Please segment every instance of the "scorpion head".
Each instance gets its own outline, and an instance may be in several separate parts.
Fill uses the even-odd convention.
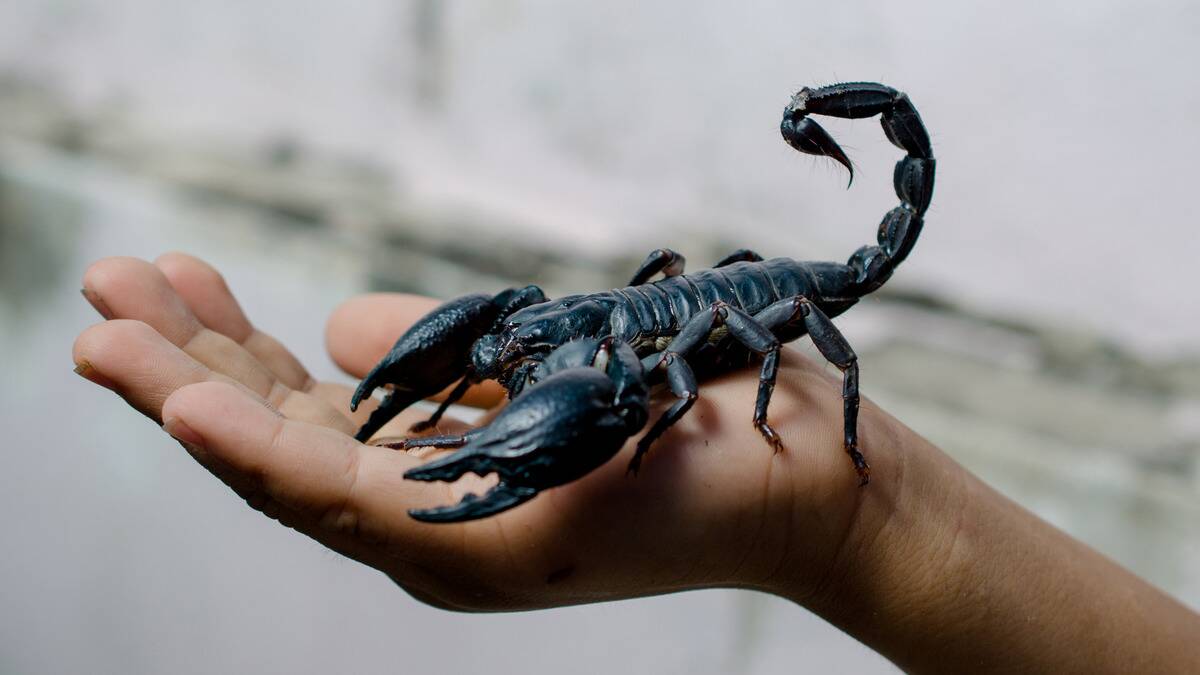
[[[570,296],[557,301],[542,303],[525,308],[513,314],[498,333],[483,336],[474,343],[471,352],[471,368],[476,379],[498,379],[513,396],[528,383],[529,376],[550,353],[563,344],[576,339],[597,337],[606,334],[610,310],[601,302],[587,296]]]

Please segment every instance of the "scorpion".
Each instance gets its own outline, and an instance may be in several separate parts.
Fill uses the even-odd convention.
[[[893,184],[900,203],[881,219],[876,244],[859,247],[845,263],[765,258],[746,248],[732,253],[707,270],[684,274],[685,257],[665,247],[651,252],[624,288],[549,300],[538,286],[511,288],[494,295],[472,294],[446,302],[412,325],[361,382],[350,402],[352,411],[379,386],[391,388],[355,436],[364,443],[401,410],[456,384],[429,420],[413,426],[413,432],[429,429],[472,385],[491,378],[503,384],[511,401],[489,424],[463,433],[418,437],[384,445],[395,448],[458,448],[454,452],[405,472],[409,480],[453,482],[468,473],[498,475],[498,482],[481,496],[467,493],[457,504],[408,511],[416,520],[438,523],[482,518],[513,508],[545,490],[574,481],[608,461],[649,422],[651,390],[668,388],[675,399],[638,442],[628,470],[635,474],[651,445],[689,411],[698,396],[697,379],[761,361],[753,424],[776,453],[783,447],[766,416],[776,380],[782,344],[808,335],[821,355],[843,373],[844,446],[862,487],[870,481],[869,467],[858,444],[859,368],[855,352],[831,320],[886,282],[915,245],[933,193],[935,165],[928,133],[906,94],[879,83],[855,82],[800,89],[785,107],[780,129],[784,140],[797,151],[838,161],[854,179],[854,167],[839,145],[810,115],[855,119],[879,115],[886,138],[907,154],[895,165]]]

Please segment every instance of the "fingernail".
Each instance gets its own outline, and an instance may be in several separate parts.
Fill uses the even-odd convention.
[[[169,435],[176,439],[194,460],[228,485],[233,486],[238,485],[237,474],[227,464],[213,456],[204,445],[202,437],[179,418],[173,417],[165,419],[162,427]]]
[[[101,316],[107,320],[111,320],[115,316],[100,296],[93,290],[86,288],[81,288],[80,291],[82,295],[93,307]]]
[[[78,375],[100,386],[111,389],[115,389],[113,383],[101,374],[86,358],[75,365],[73,371]]]
[[[192,446],[188,449],[203,449],[203,440],[201,436],[180,419],[175,417],[172,417],[165,420],[162,426],[167,433],[186,446]]]

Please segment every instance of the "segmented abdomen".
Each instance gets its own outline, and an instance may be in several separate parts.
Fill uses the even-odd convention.
[[[612,331],[630,342],[640,339],[667,337],[677,334],[688,319],[719,300],[754,314],[776,301],[797,295],[814,296],[819,288],[809,266],[785,257],[758,262],[744,262],[668,278],[648,284],[617,289],[608,292],[615,301]]]

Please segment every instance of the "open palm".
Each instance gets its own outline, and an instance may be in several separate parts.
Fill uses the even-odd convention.
[[[418,599],[443,607],[467,610],[521,609],[622,598],[710,586],[739,586],[776,590],[782,585],[816,590],[838,562],[861,501],[895,488],[896,481],[879,480],[863,491],[841,447],[840,383],[798,352],[786,350],[770,417],[788,450],[775,455],[750,423],[758,376],[749,370],[704,384],[693,411],[656,443],[637,477],[625,475],[633,442],[615,459],[575,483],[547,491],[526,505],[486,520],[448,525],[423,524],[407,516],[408,509],[456,502],[464,490],[479,491],[479,481],[465,480],[453,486],[405,481],[402,473],[429,458],[356,442],[352,436],[374,405],[349,412],[350,387],[315,381],[281,343],[252,327],[217,271],[191,256],[173,253],[151,262],[114,257],[96,262],[84,275],[84,293],[107,321],[86,329],[76,340],[73,356],[83,376],[120,394],[132,406],[165,426],[198,460],[258,510],[344,554],[382,570]],[[333,359],[353,377],[362,377],[411,323],[438,304],[434,299],[379,293],[347,301],[329,320],[326,339]],[[880,477],[897,474],[900,462],[886,451],[891,420],[865,400],[860,423],[864,449]],[[464,401],[481,408],[500,405],[502,390],[480,385]],[[408,410],[381,431],[380,436],[400,436],[426,413]],[[441,430],[466,429],[462,422],[445,419]]]

